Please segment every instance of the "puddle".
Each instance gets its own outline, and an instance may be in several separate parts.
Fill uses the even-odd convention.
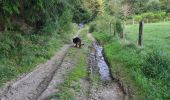
[[[103,47],[99,45],[95,42],[94,41],[92,45],[95,50],[95,57],[97,66],[99,70],[101,80],[104,82],[108,82],[112,80],[110,79],[112,79],[110,75],[109,68],[104,58],[102,51],[103,51]]]

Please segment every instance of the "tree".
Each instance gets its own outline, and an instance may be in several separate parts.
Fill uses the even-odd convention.
[[[130,16],[132,12],[132,10],[131,6],[127,4],[123,4],[121,8],[120,12],[122,16],[122,19],[126,20],[128,16]]]
[[[119,13],[120,9],[120,4],[122,3],[118,0],[105,0],[104,5],[106,6],[104,8],[106,13],[110,15],[115,15],[115,16]]]
[[[102,0],[80,0],[79,3],[78,3],[74,6],[74,10],[73,21],[77,23],[86,23],[94,19],[98,14],[102,13],[103,9],[102,8]]]
[[[148,2],[147,7],[147,11],[154,12],[160,11],[161,9],[160,8],[161,4],[160,6],[160,1],[158,0],[152,0]]]
[[[160,0],[161,8],[161,10],[166,11],[168,13],[170,13],[170,0]]]
[[[125,3],[129,4],[132,8],[133,13],[136,14],[140,14],[146,12],[147,8],[146,6],[149,0],[123,0],[123,3]]]

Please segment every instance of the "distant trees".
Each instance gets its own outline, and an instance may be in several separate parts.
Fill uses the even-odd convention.
[[[15,26],[13,22],[13,20],[22,19],[24,22],[32,27],[37,28],[41,28],[44,26],[49,25],[54,26],[57,28],[64,26],[61,24],[67,24],[63,21],[69,22],[65,20],[62,20],[61,22],[60,18],[63,19],[62,17],[65,17],[70,21],[71,18],[71,21],[73,16],[73,21],[78,23],[80,22],[84,22],[90,19],[92,19],[100,12],[101,2],[102,4],[101,0],[56,0],[4,0],[0,2],[0,29],[1,31],[7,29],[5,30],[13,29],[10,27],[14,27]],[[70,19],[67,18],[70,16]],[[64,14],[65,16],[62,15]]]
[[[73,21],[77,23],[86,23],[92,21],[100,12],[101,14],[103,9],[102,6],[102,0],[80,0],[79,3],[75,4],[73,12],[74,12],[73,17]]]
[[[151,12],[164,11],[168,13],[170,12],[170,0],[122,0],[123,3],[127,3],[132,7],[134,15],[135,14],[139,14],[147,12]]]
[[[161,5],[159,0],[150,0],[147,4],[147,8],[146,6],[147,11],[152,12],[156,12],[161,10]]]
[[[161,8],[161,10],[163,10],[168,13],[170,13],[170,0],[160,0]]]

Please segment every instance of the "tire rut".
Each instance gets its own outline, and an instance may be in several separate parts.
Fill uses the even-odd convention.
[[[69,71],[73,68],[75,63],[70,57],[66,55],[66,56],[63,61],[63,63],[62,63],[60,68],[58,69],[57,70],[53,77],[53,78],[46,89],[41,95],[42,96],[39,96],[38,100],[48,100],[48,98],[57,92],[58,92],[58,89],[56,87],[62,83],[64,82],[65,77]]]
[[[40,64],[35,70],[28,74],[24,77],[10,85],[8,88],[3,91],[2,95],[0,95],[0,100],[37,100],[38,98],[44,91],[48,87],[49,83],[52,79],[56,71],[60,66],[61,65],[64,58],[67,52],[70,47],[70,45],[64,45],[59,52],[58,52],[48,61],[44,64]]]

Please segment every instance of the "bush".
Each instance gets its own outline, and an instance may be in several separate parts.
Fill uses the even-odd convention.
[[[149,13],[144,13],[139,15],[135,15],[134,18],[134,20],[138,22],[142,20],[143,19],[146,23],[147,21],[152,22],[158,22],[162,20],[167,17],[166,12],[157,12],[159,13],[147,12]]]
[[[23,36],[19,33],[15,33],[11,34],[9,31],[8,33],[2,34],[0,36],[1,36],[0,39],[0,52],[1,50],[0,54],[0,58],[6,56],[7,56],[12,52],[17,49],[17,51],[20,50],[18,51],[22,51],[23,47],[24,49],[26,45],[25,46],[25,41]]]
[[[91,24],[89,29],[89,33],[90,33],[94,32],[96,28],[96,24]]]
[[[135,17],[134,15],[134,20],[138,21],[138,22],[143,19],[141,15],[136,15]]]

